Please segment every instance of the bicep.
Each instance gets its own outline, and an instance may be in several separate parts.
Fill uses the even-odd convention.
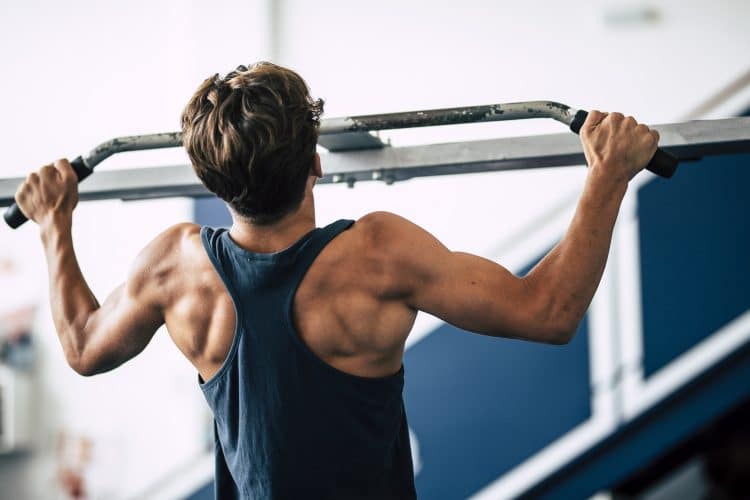
[[[545,342],[553,342],[556,334],[551,319],[545,316],[545,299],[529,281],[514,274],[494,261],[467,253],[451,251],[425,230],[406,221],[401,223],[395,258],[398,262],[395,274],[401,282],[407,302],[413,308],[424,311],[462,329],[487,335],[508,337]]]
[[[419,263],[421,277],[410,295],[410,305],[415,308],[432,314],[462,329],[484,334],[500,336],[516,336],[512,333],[528,327],[524,319],[528,293],[522,280],[495,263],[474,255],[458,252],[445,251],[436,253]]]
[[[178,268],[180,242],[184,237],[195,233],[196,227],[191,224],[180,224],[166,230],[140,252],[125,282],[113,291],[99,308],[88,316],[82,326],[85,342],[79,363],[82,371],[88,374],[100,373],[115,368],[138,354],[144,349],[160,326],[164,323],[164,311],[175,289],[179,289]]]
[[[101,373],[113,369],[137,355],[144,349],[163,322],[163,317],[159,308],[146,297],[142,290],[135,289],[132,282],[126,282],[114,290],[97,310],[89,316],[83,328],[87,340],[80,361],[87,374]]]

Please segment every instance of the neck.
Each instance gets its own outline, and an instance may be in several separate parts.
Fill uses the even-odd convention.
[[[316,227],[315,215],[311,200],[305,199],[299,209],[272,224],[264,225],[257,225],[232,212],[233,224],[230,230],[230,235],[234,242],[247,250],[260,253],[274,253],[286,249]]]

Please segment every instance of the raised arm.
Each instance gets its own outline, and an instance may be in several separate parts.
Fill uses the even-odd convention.
[[[166,298],[159,288],[159,279],[169,272],[169,262],[162,258],[175,238],[175,230],[165,232],[140,253],[126,281],[111,293],[101,306],[84,279],[74,251],[71,234],[72,214],[78,198],[76,176],[67,160],[59,160],[53,165],[47,165],[37,173],[31,173],[16,195],[18,205],[28,218],[38,223],[48,265],[51,309],[56,329],[67,361],[74,370],[83,375],[91,375],[113,369],[141,352],[164,321],[163,305]]]
[[[589,169],[588,177],[574,217],[563,239],[525,278],[517,277],[495,262],[469,254],[450,251],[430,234],[406,220],[390,214],[379,214],[379,229],[374,240],[389,260],[390,290],[416,309],[425,311],[463,329],[487,335],[509,337],[549,343],[566,343],[572,338],[596,291],[605,266],[616,217],[630,179],[647,164],[657,148],[658,134],[618,113],[608,114],[590,112],[581,134]]]

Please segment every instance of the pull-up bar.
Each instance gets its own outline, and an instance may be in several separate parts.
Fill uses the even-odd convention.
[[[335,118],[322,121],[320,129],[320,144],[332,152],[382,148],[384,144],[376,137],[371,135],[371,131],[456,124],[513,120],[533,118],[551,118],[568,125],[573,132],[578,133],[587,116],[587,111],[573,109],[566,105],[549,101],[531,101],[525,102],[405,112],[388,114]],[[113,154],[130,151],[177,147],[182,145],[182,134],[178,132],[115,138],[100,145],[85,156],[79,156],[71,162],[80,182],[93,172],[94,167]],[[663,177],[672,177],[678,162],[677,158],[659,149],[646,168]],[[12,204],[3,216],[10,227],[16,228],[27,220],[16,204]]]

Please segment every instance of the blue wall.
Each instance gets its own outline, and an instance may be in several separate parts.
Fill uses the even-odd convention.
[[[643,186],[638,193],[640,269],[643,321],[643,363],[645,377],[652,375],[692,347],[750,309],[750,199],[745,192],[750,183],[750,153],[703,158],[696,162],[684,163],[672,180],[657,179]],[[583,498],[620,482],[724,414],[750,398],[750,342],[746,341],[743,346],[639,416],[620,427],[610,436],[526,493],[527,498]]]
[[[519,341],[504,341],[475,335],[444,325],[407,352],[405,401],[410,425],[417,438],[422,469],[417,476],[418,493],[425,498],[444,499],[465,498],[587,419],[590,413],[586,322],[575,340],[565,347],[535,345]]]
[[[228,227],[232,225],[232,220],[226,205],[222,201],[217,198],[211,197],[194,198],[193,213],[193,219],[197,224],[214,227]]]
[[[644,365],[645,375],[650,375],[745,311],[750,308],[750,198],[746,193],[750,183],[750,154],[704,158],[700,162],[684,164],[672,180],[658,179],[644,186],[638,193],[643,321]]]
[[[213,480],[189,496],[184,500],[214,500],[215,497],[214,492],[214,487]]]
[[[422,468],[415,480],[420,497],[432,499],[464,499],[587,419],[591,414],[588,351],[588,322],[584,319],[573,342],[565,346],[554,346],[481,336],[444,324],[407,351],[405,357],[405,401],[410,427],[416,436]]]

